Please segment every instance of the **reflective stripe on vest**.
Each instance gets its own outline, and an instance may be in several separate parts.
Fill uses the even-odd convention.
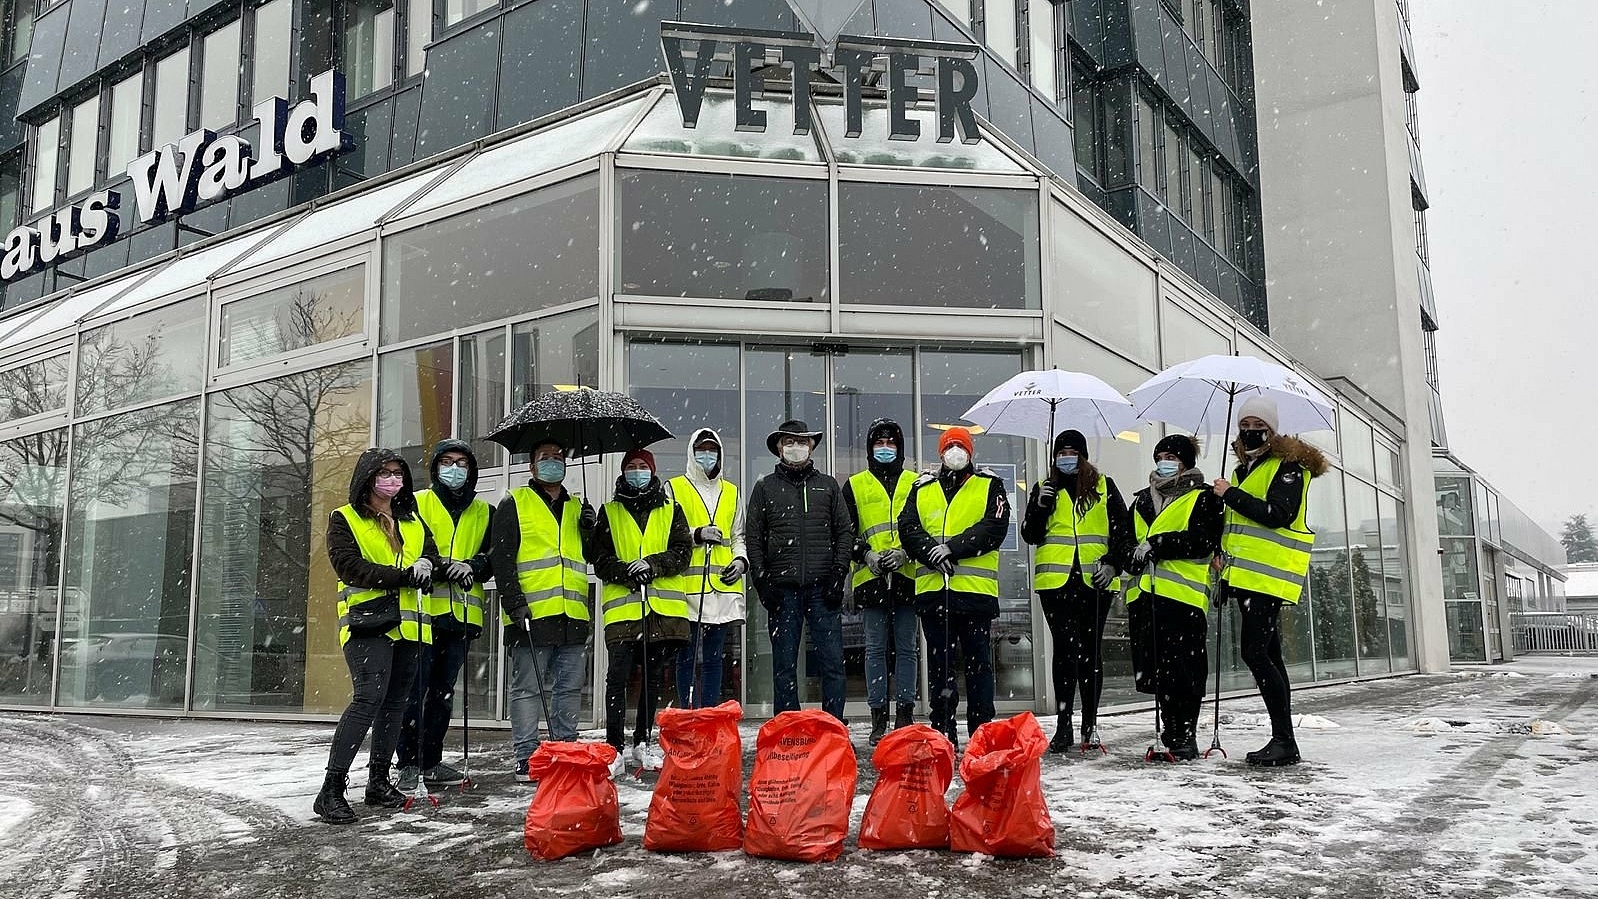
[[[644,615],[643,605],[647,597],[649,609],[656,614],[669,617],[690,618],[681,576],[660,577],[640,589],[631,584],[605,583],[602,590],[602,620],[605,628],[616,622],[643,620]],[[644,531],[640,533],[636,520],[619,502],[611,501],[604,506],[616,555],[619,560],[628,563],[667,551],[676,503],[668,502],[651,510]]]
[[[572,497],[562,504],[559,523],[543,496],[530,487],[522,486],[511,491],[517,512],[520,541],[516,558],[516,579],[528,604],[530,616],[535,619],[564,616],[583,621],[591,620],[589,608],[589,582],[579,529],[580,503]],[[508,626],[512,621],[502,609],[501,619]]]
[[[489,527],[490,509],[485,501],[474,499],[462,513],[458,524],[433,489],[416,494],[419,515],[431,534],[441,556],[447,561],[466,561],[480,553]],[[432,618],[450,617],[479,628],[483,626],[486,594],[482,585],[475,583],[468,591],[447,580],[435,580],[428,594],[423,597],[423,608]],[[441,578],[444,572],[436,572],[434,576]]]
[[[426,528],[419,519],[396,521],[403,547],[397,556],[381,526],[375,521],[363,517],[349,504],[337,509],[346,520],[364,558],[377,565],[408,568],[420,558],[425,544]],[[385,633],[388,638],[431,644],[432,636],[430,619],[423,609],[420,591],[408,587],[397,590],[401,623]],[[346,644],[350,638],[349,613],[351,608],[394,592],[390,590],[357,588],[339,581],[337,607],[340,646]]]
[[[1299,500],[1299,510],[1292,524],[1282,529],[1267,529],[1228,505],[1221,545],[1227,564],[1222,577],[1230,586],[1278,598],[1293,605],[1299,601],[1307,578],[1315,536],[1306,525],[1310,479],[1306,471]],[[1273,456],[1264,460],[1248,474],[1238,488],[1256,499],[1264,500],[1281,466],[1282,459]]]
[[[1130,603],[1148,592],[1207,611],[1210,576],[1210,558],[1199,559],[1159,560],[1146,569],[1139,579],[1136,590],[1128,590],[1126,601]],[[1161,534],[1181,532],[1188,529],[1197,501],[1205,490],[1194,489],[1168,504],[1157,516],[1152,526],[1144,525],[1140,513],[1134,513],[1134,526],[1140,542]]]
[[[982,521],[985,517],[990,487],[988,478],[972,474],[956,493],[952,503],[946,500],[941,484],[935,480],[916,492],[917,513],[922,527],[939,542],[946,542],[948,537],[959,535]],[[995,550],[972,558],[958,560],[954,572],[948,579],[948,589],[953,592],[968,593],[997,598],[999,594],[998,570],[999,566],[999,551]],[[942,574],[935,570],[923,568],[916,579],[916,594],[920,595],[941,591],[945,586]]]
[[[720,579],[719,572],[732,562],[734,557],[730,543],[737,506],[737,486],[722,479],[716,504],[714,523],[721,531],[726,542],[709,548],[708,561],[705,545],[695,544],[689,567],[682,576],[684,591],[699,596],[708,583],[708,589],[718,593],[739,594],[743,593],[743,581],[729,585]],[[712,517],[695,485],[685,476],[676,476],[669,481],[673,498],[683,510],[686,522],[692,531],[712,524]]]
[[[1101,474],[1097,481],[1098,500],[1079,517],[1068,495],[1060,494],[1049,517],[1047,535],[1035,553],[1034,576],[1034,590],[1058,589],[1066,584],[1075,564],[1083,584],[1091,584],[1092,566],[1106,556],[1109,550],[1110,524],[1107,505],[1108,479]],[[1120,590],[1120,581],[1117,577],[1110,586],[1111,591]]]
[[[903,549],[896,524],[912,491],[917,475],[908,471],[901,471],[891,498],[879,479],[868,470],[856,474],[848,479],[859,516],[856,532],[864,539],[871,550],[881,553],[889,549]],[[872,573],[864,563],[855,563],[851,585],[855,589],[881,576]],[[916,579],[918,566],[913,563],[909,563],[895,573]]]

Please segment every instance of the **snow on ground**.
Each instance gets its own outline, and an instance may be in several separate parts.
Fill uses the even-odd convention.
[[[1056,830],[1057,858],[1021,861],[934,852],[868,852],[853,846],[874,774],[863,759],[848,848],[836,863],[812,866],[747,858],[740,853],[659,856],[640,847],[650,796],[647,784],[625,777],[618,786],[625,843],[548,865],[531,861],[522,844],[522,823],[531,789],[509,778],[504,731],[474,737],[476,787],[440,792],[441,808],[407,812],[371,811],[359,803],[365,772],[357,768],[348,795],[364,819],[358,827],[334,828],[315,823],[311,813],[331,726],[0,714],[0,745],[12,746],[14,766],[40,775],[0,791],[0,895],[96,897],[509,896],[771,895],[789,899],[868,893],[881,899],[983,896],[1118,899],[1125,897],[1565,897],[1598,895],[1598,659],[1536,658],[1496,667],[1303,691],[1294,696],[1304,765],[1289,769],[1255,770],[1240,759],[1269,735],[1258,700],[1226,701],[1221,739],[1230,756],[1174,766],[1143,763],[1153,717],[1145,712],[1102,721],[1109,757],[1046,756],[1041,779]],[[743,727],[747,758],[756,737],[753,722]],[[851,728],[863,757],[866,726]]]

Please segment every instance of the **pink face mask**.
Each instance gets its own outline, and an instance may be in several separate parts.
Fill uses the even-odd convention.
[[[374,492],[386,498],[392,498],[403,488],[403,475],[379,475],[376,479],[374,486]]]

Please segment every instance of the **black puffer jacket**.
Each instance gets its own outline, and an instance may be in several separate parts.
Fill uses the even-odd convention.
[[[350,587],[398,591],[409,586],[407,568],[397,567],[391,559],[371,560],[365,557],[344,515],[336,510],[329,517],[326,541],[330,564],[341,581]],[[409,521],[418,518],[410,468],[401,456],[392,450],[373,448],[363,452],[353,469],[349,490],[349,503],[363,518],[372,519],[377,515],[367,504],[376,476],[383,465],[391,461],[398,462],[404,470],[403,489],[391,499],[390,510],[397,521]],[[428,559],[436,571],[444,565],[431,535],[425,529],[422,557]]]
[[[751,576],[763,604],[771,609],[774,590],[835,584],[826,601],[835,608],[843,602],[841,586],[848,571],[854,539],[854,526],[838,482],[809,463],[797,470],[779,462],[774,471],[761,479],[751,489],[746,509],[746,539]]]

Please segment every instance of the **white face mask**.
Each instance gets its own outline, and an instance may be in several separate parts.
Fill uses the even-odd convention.
[[[811,452],[810,447],[802,443],[790,443],[781,448],[782,459],[793,465],[801,465],[810,458]]]
[[[962,471],[970,464],[970,456],[964,448],[956,446],[950,448],[943,453],[942,458],[943,464],[952,471]]]

